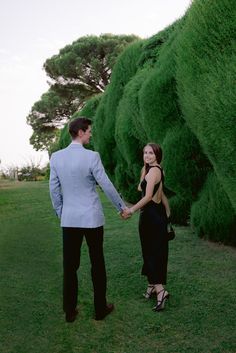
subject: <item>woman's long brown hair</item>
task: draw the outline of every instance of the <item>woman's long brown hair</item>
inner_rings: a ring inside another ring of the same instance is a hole
[[[144,150],[146,146],[150,146],[153,150],[154,154],[155,154],[157,163],[160,164],[162,160],[162,154],[163,156],[162,150],[159,144],[153,143],[148,143],[144,148]],[[150,168],[148,164],[146,162],[145,164],[145,175],[147,174]]]

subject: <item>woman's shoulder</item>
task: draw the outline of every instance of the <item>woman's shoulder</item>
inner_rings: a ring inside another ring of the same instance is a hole
[[[154,166],[150,168],[148,172],[147,176],[153,177],[157,176],[155,177],[158,177],[162,175],[162,171],[161,166],[159,169],[159,166]]]
[[[163,171],[163,170],[161,166],[159,165],[154,165],[156,166],[151,166],[149,170],[149,172],[156,173],[164,172]]]

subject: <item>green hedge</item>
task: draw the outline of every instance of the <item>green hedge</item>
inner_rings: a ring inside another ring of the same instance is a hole
[[[177,78],[179,99],[185,120],[195,135],[214,168],[216,174],[232,205],[236,211],[236,165],[235,161],[236,151],[236,87],[235,83],[236,69],[236,11],[235,0],[227,0],[215,1],[200,0],[193,2],[179,40],[177,52]]]
[[[127,201],[135,202],[140,196],[137,192],[140,170],[143,164],[142,155],[143,146],[149,141],[161,144],[164,152],[163,164],[166,177],[166,187],[176,192],[170,200],[173,221],[183,224],[191,223],[195,228],[198,235],[208,239],[236,245],[235,229],[236,225],[236,165],[235,161],[236,151],[236,91],[234,78],[236,71],[236,10],[235,1],[231,0],[212,1],[206,0],[195,0],[184,17],[151,38],[136,42],[127,47],[117,60],[112,72],[111,81],[104,93],[93,106],[91,114],[94,120],[93,131],[95,149],[99,151],[106,169]]]
[[[156,68],[154,64],[157,59],[160,61],[159,52],[164,43],[170,36],[173,32],[176,25],[173,25],[157,35],[144,42],[129,46],[118,59],[113,71],[110,87],[107,90],[108,97],[106,107],[106,118],[109,123],[107,130],[112,141],[116,145],[115,162],[113,157],[113,165],[108,160],[107,163],[112,167],[109,169],[115,171],[115,180],[117,185],[125,197],[130,201],[137,201],[137,186],[140,175],[140,170],[143,164],[142,151],[145,144],[151,139],[148,135],[148,131],[159,131],[159,125],[158,117],[155,116],[153,124],[143,118],[141,109],[142,105],[142,97],[141,93],[144,92],[145,97],[151,93],[153,100],[147,104],[155,107],[157,95],[153,94],[152,86],[149,93],[143,86],[145,82],[150,80],[150,76]],[[115,129],[115,142],[113,135],[114,127]]]
[[[116,118],[116,125],[119,120],[119,116],[123,115],[128,119],[130,119],[132,123],[130,128],[131,128],[130,134],[136,138],[139,142],[137,146],[143,147],[147,143],[148,139],[146,132],[146,125],[141,113],[140,106],[140,101],[139,94],[143,83],[149,76],[151,72],[152,68],[147,67],[143,69],[140,69],[133,78],[129,81],[125,87],[124,93],[122,98],[119,104],[119,113]],[[129,149],[125,149],[124,154],[129,154]],[[125,139],[122,135],[120,139]],[[116,137],[116,143],[119,143]],[[125,141],[124,144],[125,147]]]
[[[70,120],[72,120],[80,116],[85,116],[89,118],[93,121],[96,111],[102,96],[101,94],[97,94],[97,95],[88,100],[85,105],[82,109],[81,111],[74,113]],[[66,147],[71,143],[71,139],[70,135],[68,131],[68,122],[61,131],[58,144],[58,149],[62,149]],[[91,149],[93,149],[93,138],[92,138],[90,143],[87,147]]]
[[[186,124],[182,125],[179,122],[179,125],[169,130],[163,142],[163,147],[164,153],[163,164],[166,175],[165,182],[167,187],[174,191],[177,196],[170,200],[172,211],[173,221],[180,224],[186,224],[189,219],[192,202],[197,199],[198,194],[204,184],[208,171],[212,169],[206,156],[202,153],[201,148],[194,134],[189,129]]]
[[[100,145],[104,143],[104,146],[102,146],[102,150],[108,149],[110,153],[104,161],[107,168],[110,173],[114,173],[116,165],[116,161],[114,157],[116,153],[115,131],[116,117],[116,113],[119,103],[119,102],[122,97],[125,86],[129,81],[135,74],[138,68],[138,62],[142,49],[143,41],[138,41],[128,46],[124,51],[118,58],[113,70],[111,78],[111,82],[107,88],[106,92],[107,94],[106,103],[104,109],[105,116],[103,128],[103,135],[101,139]]]
[[[143,126],[145,123],[145,130],[149,141],[155,141],[161,144],[169,128],[172,128],[174,123],[175,124],[179,122],[183,123],[182,114],[179,108],[176,88],[175,69],[175,40],[181,25],[181,21],[171,27],[171,32],[169,27],[164,31],[161,32],[161,39],[158,43],[158,52],[156,49],[156,62],[154,67],[149,76],[143,84],[139,95],[140,101],[141,117],[143,120]],[[166,40],[164,43],[164,37]]]
[[[144,128],[140,123],[140,112],[138,98],[138,94],[141,84],[148,73],[147,70],[142,70],[134,76],[126,86],[121,100],[117,109],[115,131],[115,138],[117,149],[117,157],[115,175],[115,181],[125,198],[131,202],[135,202],[141,194],[137,192],[137,186],[140,176],[140,171],[143,165],[142,151],[143,147],[147,140]]]
[[[196,230],[197,234],[201,237],[211,240],[224,243],[225,244],[236,245],[236,216],[231,203],[228,197],[214,172],[210,172],[208,176],[207,180],[200,194],[199,199],[193,206],[191,212],[191,222]]]
[[[177,29],[178,28],[183,25],[184,21],[185,21],[185,17],[180,18],[182,19],[176,21],[172,24],[167,27],[163,30],[154,35],[143,42],[142,52],[139,59],[138,64],[139,67],[148,67],[155,66],[156,62],[158,61],[161,48],[165,46],[167,42],[174,32],[176,33]],[[164,46],[162,45],[165,44]]]
[[[115,163],[116,159],[114,155],[114,149],[110,148],[109,142],[109,138],[104,132],[104,124],[106,116],[105,113],[105,109],[107,98],[107,92],[106,90],[102,97],[101,101],[97,109],[94,119],[93,130],[94,144],[95,150],[99,151],[104,166],[109,176],[113,179],[113,176],[115,167]]]

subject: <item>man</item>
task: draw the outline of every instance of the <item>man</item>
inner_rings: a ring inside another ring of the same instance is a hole
[[[61,220],[61,225],[63,233],[63,268],[64,272],[63,281],[63,309],[65,313],[65,318],[67,322],[73,322],[78,314],[77,305],[78,284],[77,273],[80,263],[80,252],[84,236],[88,246],[91,265],[91,270],[94,294],[95,320],[102,320],[113,311],[115,305],[106,303],[106,272],[103,251],[103,234],[104,216],[102,206],[96,190],[96,183],[99,184],[107,196],[112,202],[118,211],[122,213],[126,206],[106,174],[100,158],[99,153],[84,148],[83,145],[88,144],[91,136],[91,120],[84,117],[80,117],[72,121],[69,126],[69,132],[72,138],[72,142],[67,148],[58,151],[52,154],[50,162],[50,192],[52,203],[57,215]]]

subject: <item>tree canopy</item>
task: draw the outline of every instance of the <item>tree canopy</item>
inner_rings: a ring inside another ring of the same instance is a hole
[[[49,149],[51,144],[55,139],[57,130],[62,127],[68,120],[71,115],[82,108],[87,100],[99,93],[104,92],[105,88],[109,82],[112,70],[118,56],[128,44],[138,39],[138,37],[131,35],[119,35],[105,34],[100,36],[87,36],[79,38],[78,40],[60,50],[58,54],[46,60],[44,68],[51,81],[49,91],[42,95],[39,101],[34,104],[27,118],[27,122],[32,126],[33,132],[30,141],[36,150]]]

